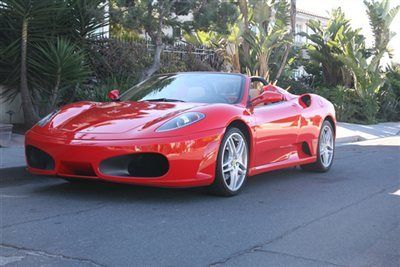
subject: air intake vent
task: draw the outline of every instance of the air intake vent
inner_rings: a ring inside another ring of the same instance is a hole
[[[307,94],[305,94],[301,96],[299,100],[300,105],[304,108],[306,108],[310,106],[311,104],[311,96]]]
[[[33,146],[27,146],[26,149],[26,155],[27,161],[29,166],[33,168],[45,170],[53,170],[55,166],[55,163],[53,158],[47,153],[42,150],[37,148]]]
[[[167,158],[161,154],[155,153],[138,153],[134,154],[113,157],[105,160],[100,163],[100,171],[104,174],[113,176],[134,177],[159,177],[164,175],[168,172],[169,168],[169,164]]]

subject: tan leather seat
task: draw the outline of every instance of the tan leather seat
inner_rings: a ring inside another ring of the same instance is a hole
[[[254,89],[250,88],[249,93],[250,100],[251,100],[259,96],[260,94],[260,90],[256,89]]]

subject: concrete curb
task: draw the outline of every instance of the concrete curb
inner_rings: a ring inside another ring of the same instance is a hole
[[[335,142],[338,143],[342,144],[345,143],[352,143],[362,141],[369,140],[358,135],[355,136],[351,136],[343,137],[336,138]]]

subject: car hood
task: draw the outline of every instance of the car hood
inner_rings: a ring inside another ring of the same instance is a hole
[[[205,105],[200,103],[162,102],[134,102],[129,101],[125,102],[110,102],[106,103],[90,102],[82,102],[70,105],[63,108],[59,111],[45,127],[35,126],[34,131],[39,132],[62,133],[87,134],[118,134],[135,131],[142,131],[171,118],[181,113],[198,106]]]

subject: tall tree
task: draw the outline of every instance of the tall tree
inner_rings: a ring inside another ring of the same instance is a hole
[[[172,30],[192,32],[198,30],[203,30],[219,32],[227,32],[227,26],[233,19],[237,13],[232,3],[220,0],[212,1],[199,1],[193,0],[183,1],[175,0],[167,1],[145,0],[132,1],[118,0],[112,1],[111,19],[112,28],[118,28],[118,32],[130,32],[130,36],[140,37],[143,34],[149,38],[154,48],[153,59],[151,65],[143,71],[142,79],[145,79],[159,70],[162,52],[165,46],[169,42],[173,42],[182,36],[166,35],[167,30]],[[193,16],[193,20],[182,20],[181,17],[190,14]]]
[[[246,67],[249,73],[253,75],[259,75],[267,79],[270,79],[269,61],[274,50],[289,43],[290,39],[288,34],[289,30],[289,6],[286,0],[281,0],[277,1],[257,1],[250,3],[249,7],[252,13],[252,18],[250,23],[251,31],[243,31],[243,38],[250,45],[251,51],[250,53],[255,62],[248,62]]]
[[[249,10],[248,4],[247,0],[240,0],[238,1],[239,9],[241,14],[242,26],[242,34],[244,35],[248,35],[251,30],[250,21],[250,16],[251,10]],[[250,60],[250,44],[245,40],[244,39],[242,43],[243,55],[243,61],[245,62],[249,62]]]
[[[348,42],[353,39],[358,42],[364,42],[363,37],[359,34],[360,30],[359,29],[355,30],[351,28],[350,20],[346,19],[343,11],[339,8],[332,11],[331,16],[325,28],[320,21],[310,20],[306,25],[311,29],[310,33],[301,32],[300,35],[305,36],[310,42],[306,46],[307,52],[312,61],[317,67],[321,66],[323,79],[325,84],[331,86],[335,86],[339,84],[349,86],[351,85],[351,74],[345,65],[334,56],[337,54],[343,54],[343,47],[340,43]]]
[[[365,1],[364,4],[366,5],[371,27],[374,34],[375,41],[371,54],[366,48],[364,39],[360,40],[360,36],[354,35],[347,39],[339,38],[342,53],[334,55],[350,70],[354,80],[354,87],[357,94],[360,98],[363,107],[365,119],[368,123],[372,123],[376,122],[377,114],[379,110],[378,96],[385,81],[385,73],[380,70],[380,66],[381,60],[384,54],[389,51],[388,45],[394,34],[390,32],[390,26],[394,18],[400,10],[400,5],[396,6],[391,9],[389,7],[388,0],[379,2],[371,1],[372,2]]]
[[[20,92],[25,124],[30,127],[41,117],[40,107],[44,102],[47,107],[41,110],[46,111],[55,106],[59,99],[60,93],[71,81],[78,82],[87,73],[84,63],[85,59],[80,47],[75,45],[74,41],[83,44],[79,41],[93,33],[104,24],[89,15],[98,8],[102,0],[1,0],[0,5],[0,79],[7,90],[1,96],[2,100],[10,100]],[[48,79],[51,75],[54,79]]]
[[[34,107],[28,81],[28,48],[30,45],[31,39],[35,39],[40,28],[44,27],[48,29],[45,18],[49,16],[52,12],[56,12],[59,7],[45,0],[43,1],[6,0],[0,2],[0,10],[2,14],[1,19],[1,42],[0,46],[1,60],[1,76],[5,78],[3,82],[5,86],[19,87],[21,98],[22,106],[25,122],[28,126],[32,126],[39,119],[39,115],[37,111]],[[7,66],[11,57],[15,58],[16,66]],[[8,76],[11,67],[11,74],[15,74]]]
[[[285,47],[285,50],[283,58],[275,78],[275,84],[277,81],[280,77],[286,65],[289,53],[292,47],[292,43],[294,42],[295,34],[296,14],[296,0],[290,0],[290,25],[291,25],[289,34],[291,42],[288,42]]]
[[[373,33],[374,39],[374,44],[372,49],[375,56],[374,60],[378,62],[373,62],[374,66],[374,71],[377,71],[380,65],[380,62],[385,53],[389,53],[389,56],[391,56],[391,51],[388,45],[395,33],[390,31],[390,26],[400,9],[400,5],[394,7],[390,10],[390,4],[389,0],[377,1],[368,1],[364,0],[364,3],[367,9],[367,13],[369,18],[370,26]]]

